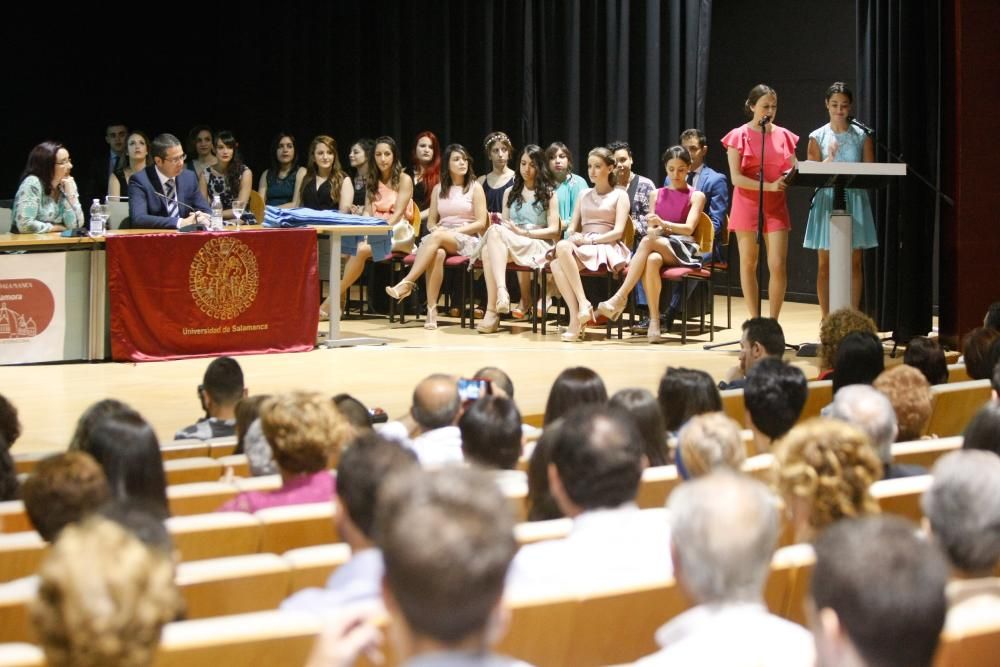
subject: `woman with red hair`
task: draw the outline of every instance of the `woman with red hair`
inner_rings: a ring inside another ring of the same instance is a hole
[[[440,181],[440,146],[439,141],[435,134],[428,130],[419,133],[416,138],[414,147],[411,154],[411,167],[408,172],[413,180],[413,200],[419,208],[421,216],[422,225],[426,224],[427,217],[429,210],[431,194],[435,187]]]

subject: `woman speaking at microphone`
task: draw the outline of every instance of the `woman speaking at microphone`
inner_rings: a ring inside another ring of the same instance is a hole
[[[785,174],[796,165],[795,150],[799,136],[773,123],[777,110],[777,94],[771,87],[759,83],[750,92],[743,108],[751,120],[729,132],[721,141],[726,149],[734,190],[729,229],[736,232],[740,256],[740,274],[741,286],[751,319],[759,316],[757,272],[758,248],[756,240],[760,188],[759,177],[762,169],[761,151],[763,146],[763,179],[764,239],[766,244],[770,277],[768,287],[770,318],[778,319],[783,304],[787,281],[786,263],[790,218],[785,193]]]

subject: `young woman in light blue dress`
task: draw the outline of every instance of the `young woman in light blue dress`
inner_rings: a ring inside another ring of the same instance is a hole
[[[830,122],[809,134],[808,159],[813,161],[874,162],[874,149],[872,139],[848,121],[853,101],[853,93],[843,82],[836,82],[827,89],[825,106],[829,114]],[[823,317],[829,314],[829,222],[833,201],[833,188],[822,188],[816,193],[809,213],[803,247],[818,250],[817,293]],[[855,309],[859,308],[862,286],[862,249],[877,247],[878,243],[874,221],[867,190],[850,188],[846,190],[847,209],[852,217],[852,278],[851,303]]]

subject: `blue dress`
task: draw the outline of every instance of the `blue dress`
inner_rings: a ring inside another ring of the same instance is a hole
[[[863,162],[863,148],[866,137],[865,132],[851,125],[845,133],[835,133],[827,124],[808,135],[819,145],[822,159],[826,159],[834,142],[839,146],[833,161],[844,162]],[[852,244],[854,249],[865,248],[873,248],[878,246],[877,235],[867,190],[850,188],[846,190],[847,209],[852,216]],[[816,193],[808,218],[803,244],[805,248],[829,250],[829,217],[832,210],[833,188],[822,188]]]

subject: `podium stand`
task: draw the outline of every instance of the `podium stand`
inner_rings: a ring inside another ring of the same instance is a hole
[[[814,161],[800,161],[785,180],[789,185],[817,188],[834,187],[833,208],[830,218],[830,242],[829,307],[831,312],[851,306],[852,246],[852,217],[846,209],[846,188],[867,189],[881,187],[887,184],[890,178],[904,176],[908,171],[905,163],[824,162]]]

